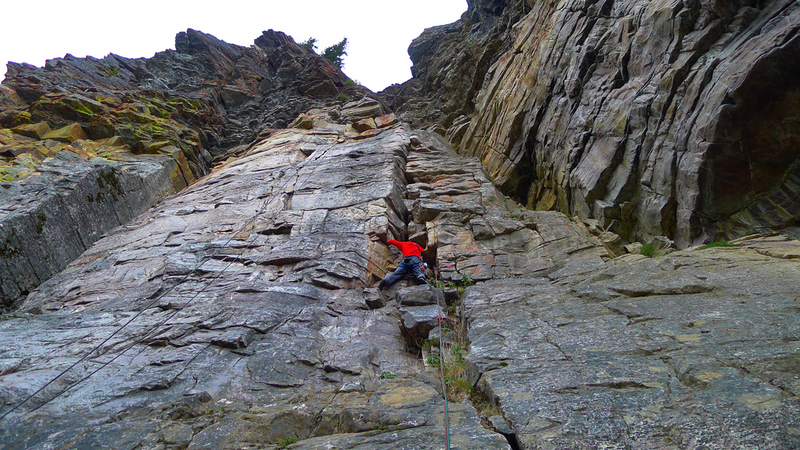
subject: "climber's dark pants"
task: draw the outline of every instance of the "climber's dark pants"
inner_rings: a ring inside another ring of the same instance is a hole
[[[413,273],[418,282],[425,283],[425,277],[420,258],[414,256],[410,256],[403,259],[403,261],[397,269],[392,273],[386,276],[383,280],[386,287],[393,285],[395,283],[407,275]]]

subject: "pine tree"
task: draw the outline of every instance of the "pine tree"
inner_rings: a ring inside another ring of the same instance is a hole
[[[305,47],[314,52],[316,52],[317,48],[316,44],[317,40],[317,39],[310,37],[305,41],[298,44],[304,47]]]
[[[347,38],[345,37],[342,41],[327,48],[323,52],[321,56],[336,65],[339,69],[343,69],[343,62],[342,57],[346,55]]]

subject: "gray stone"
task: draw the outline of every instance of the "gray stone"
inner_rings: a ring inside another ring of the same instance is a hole
[[[443,308],[447,307],[444,294],[442,290],[434,288],[427,284],[414,286],[400,289],[395,294],[399,306],[419,306],[438,305]]]
[[[790,267],[785,260],[748,251],[694,250],[673,253],[665,257],[622,260],[582,283],[575,296],[562,286],[532,280],[494,281],[469,288],[462,304],[469,331],[468,374],[498,404],[516,432],[521,448],[560,447],[627,444],[637,447],[663,444],[663,429],[669,429],[670,440],[680,447],[718,445],[790,448],[796,444],[797,412],[800,407],[787,380],[786,354],[799,350],[786,333],[796,334],[797,320],[786,315],[788,293],[797,289],[794,282],[779,281]],[[624,294],[616,297],[593,295],[606,289]],[[760,239],[752,248],[769,245]]]
[[[424,339],[428,339],[430,331],[438,326],[442,308],[436,305],[428,306],[403,306],[399,307],[401,322],[404,330],[409,337],[409,342],[419,347]]]
[[[88,160],[68,151],[62,151],[54,158],[45,160],[35,174],[18,181],[0,193],[0,270],[3,280],[0,290],[0,304],[6,308],[19,303],[30,291],[63,269],[106,232],[126,222],[177,190],[170,179],[179,169],[174,159],[162,156],[147,156],[131,157],[124,163],[96,159]]]

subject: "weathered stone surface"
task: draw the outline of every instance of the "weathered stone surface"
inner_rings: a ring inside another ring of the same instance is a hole
[[[13,128],[12,131],[15,133],[26,136],[38,139],[43,139],[46,134],[51,131],[49,125],[45,122],[40,122],[40,123],[21,125]]]
[[[75,141],[88,138],[88,137],[78,122],[58,129],[47,132],[41,137],[44,139],[51,139],[67,143],[71,143]]]
[[[604,262],[609,256],[598,240],[591,236],[587,230],[560,214],[516,209],[510,212],[505,198],[492,183],[476,160],[456,155],[438,134],[418,130],[416,134],[418,143],[409,156],[406,172],[411,183],[408,187],[413,224],[409,224],[409,232],[427,232],[426,256],[436,259],[439,272],[444,282],[466,285],[476,281],[528,275],[535,272],[559,275],[559,269],[586,272],[604,268]]]
[[[797,144],[800,128],[796,122],[798,73],[795,61],[800,50],[800,4],[782,0],[757,3],[741,2],[602,2],[590,5],[583,2],[538,2],[517,26],[513,46],[493,64],[475,101],[475,113],[460,142],[459,153],[478,156],[502,189],[536,209],[558,209],[584,218],[593,217],[627,239],[649,241],[652,236],[667,235],[682,248],[695,242],[734,237],[762,229],[785,227],[797,220]]]
[[[400,317],[404,330],[407,334],[407,338],[409,342],[416,346],[421,346],[423,340],[427,339],[431,331],[438,326],[440,314],[442,313],[441,307],[437,305],[429,305],[427,306],[399,306]]]
[[[394,306],[371,309],[367,303],[375,291],[364,287],[376,283],[391,255],[379,236],[401,237],[404,229],[405,166],[411,138],[406,128],[398,126],[359,140],[342,139],[327,127],[346,127],[328,123],[324,130],[288,130],[274,134],[228,164],[124,226],[111,231],[60,274],[47,281],[28,297],[18,314],[0,323],[1,337],[19,339],[21,345],[2,349],[2,414],[63,370],[65,375],[4,419],[0,440],[27,447],[152,446],[159,442],[191,448],[231,448],[276,446],[289,437],[298,439],[297,448],[356,448],[368,441],[371,448],[440,448],[443,442],[444,402],[416,355],[406,353],[408,343],[398,322],[401,312]],[[449,405],[451,442],[488,448],[509,449],[505,437],[482,427],[475,409],[469,404]],[[418,317],[438,323],[437,312]],[[66,354],[60,349],[63,342],[72,342]]]
[[[340,114],[343,119],[350,120],[356,123],[361,120],[369,120],[375,117],[382,116],[387,112],[378,100],[366,96],[359,100],[345,104],[342,108]],[[372,120],[373,125],[376,123]]]
[[[129,221],[155,203],[186,186],[182,173],[174,159],[163,156],[125,156],[124,162],[97,158],[87,159],[67,150],[62,150],[53,157],[45,160],[32,175],[0,188],[0,272],[2,280],[0,287],[0,305],[4,309],[18,303],[39,284],[59,272],[102,236],[104,232]]]
[[[231,145],[252,145],[265,127],[284,126],[300,112],[321,104],[337,104],[336,95],[340,93],[363,96],[369,91],[359,86],[344,86],[346,75],[281,32],[266,31],[250,49],[228,44],[194,29],[176,35],[176,51],[161,52],[149,59],[127,59],[112,54],[102,59],[67,57],[48,61],[44,68],[10,63],[3,85],[0,124],[0,131],[0,181],[6,184],[0,209],[16,211],[21,216],[2,228],[2,265],[20,266],[17,275],[4,276],[0,302],[4,307],[19,300],[40,283],[58,271],[112,227],[122,225],[167,195],[178,191],[207,173],[214,156]],[[122,177],[121,185],[86,187],[94,176],[101,184],[103,176]],[[70,159],[70,169],[61,156],[58,164],[47,161],[65,149],[80,157]],[[79,190],[72,187],[76,176],[86,179]],[[140,158],[140,154],[165,155],[171,158]],[[30,196],[26,199],[16,206],[19,195]],[[26,177],[37,177],[33,181],[19,181]],[[48,238],[34,242],[44,232]],[[41,212],[50,206],[56,208],[50,212]],[[161,166],[153,169],[152,160]],[[51,164],[61,165],[54,171]]]
[[[436,289],[426,284],[404,288],[397,291],[395,295],[397,300],[398,305],[413,306],[418,306],[439,305],[443,307],[447,307],[445,300],[444,294],[441,289]]]
[[[798,351],[797,278],[785,277],[799,270],[796,262],[759,254],[755,249],[771,247],[771,242],[755,239],[751,248],[680,251],[660,258],[625,259],[589,277],[566,277],[566,286],[539,279],[498,280],[468,288],[463,305],[470,336],[469,371],[471,379],[492,395],[510,423],[522,448],[593,448],[599,445],[610,446],[692,448],[707,446],[770,448],[791,448],[798,445],[798,371],[792,366]]]

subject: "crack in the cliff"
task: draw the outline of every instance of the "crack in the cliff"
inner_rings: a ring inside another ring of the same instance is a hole
[[[545,336],[545,342],[551,345],[557,349],[563,356],[565,360],[569,361],[573,361],[573,358],[562,349],[559,345],[550,335],[550,333],[545,333],[544,338]]]

